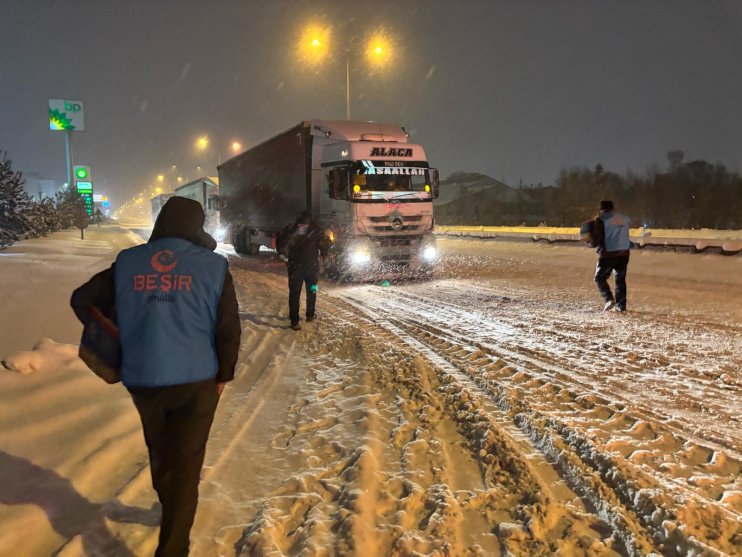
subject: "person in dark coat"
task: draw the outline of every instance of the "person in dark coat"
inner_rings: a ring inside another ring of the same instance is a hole
[[[161,526],[156,557],[188,556],[189,537],[197,506],[199,478],[207,440],[219,397],[226,383],[233,379],[239,349],[241,328],[235,291],[226,259],[214,253],[216,242],[202,229],[205,219],[203,210],[197,201],[174,196],[163,206],[148,242],[122,251],[110,268],[96,275],[72,294],[71,306],[83,324],[88,320],[91,308],[96,307],[117,323],[121,345],[121,380],[130,393],[140,416],[149,453],[152,481],[162,506]]]
[[[299,216],[294,224],[290,225],[282,230],[277,239],[277,246],[279,253],[283,254],[287,259],[289,295],[289,316],[292,330],[301,330],[299,319],[299,310],[302,285],[306,285],[306,321],[311,323],[315,318],[315,311],[317,288],[320,268],[319,255],[326,256],[330,247],[330,242],[318,225],[314,222],[309,211],[303,211]]]
[[[619,312],[627,311],[627,296],[626,277],[629,260],[631,242],[629,236],[630,221],[628,217],[615,212],[613,201],[605,200],[600,202],[600,214],[595,218],[593,234],[598,258],[594,280],[599,291],[604,300],[604,312],[614,308]],[[615,298],[608,283],[608,279],[613,272],[615,276]]]

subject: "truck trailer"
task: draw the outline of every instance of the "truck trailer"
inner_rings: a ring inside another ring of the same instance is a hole
[[[156,196],[151,199],[151,215],[152,223],[154,224],[162,208],[167,201],[169,199],[175,195],[167,192]]]
[[[218,165],[222,225],[228,227],[227,236],[239,254],[256,254],[262,246],[274,249],[277,234],[307,209],[333,242],[334,246],[324,263],[327,274],[349,277],[371,277],[396,272],[417,275],[432,271],[436,258],[432,200],[438,196],[438,170],[430,167],[422,145],[407,142],[409,134],[398,125],[369,122],[308,120]]]
[[[224,232],[220,224],[219,195],[219,181],[217,177],[201,177],[178,187],[174,191],[176,196],[184,197],[196,200],[202,205],[206,218],[204,226],[204,230],[210,234],[218,241],[224,241]]]

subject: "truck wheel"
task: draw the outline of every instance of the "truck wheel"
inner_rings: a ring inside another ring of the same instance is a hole
[[[243,255],[247,254],[246,237],[246,230],[243,228],[237,230],[234,234],[234,243],[233,247],[238,254]]]
[[[259,255],[260,248],[260,244],[252,243],[251,244],[250,242],[248,251],[251,256],[255,256]]]

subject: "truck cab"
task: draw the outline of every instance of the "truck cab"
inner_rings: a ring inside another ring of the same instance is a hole
[[[438,171],[429,165],[422,145],[408,143],[407,133],[397,126],[360,122],[316,123],[312,130],[317,146],[313,172],[320,175],[315,178],[321,185],[317,211],[320,224],[331,230],[336,246],[328,265],[334,272],[356,276],[430,272],[436,258],[432,201],[438,194]]]

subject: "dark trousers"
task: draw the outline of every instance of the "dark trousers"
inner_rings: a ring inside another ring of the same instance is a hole
[[[626,308],[627,298],[626,276],[629,259],[627,254],[622,256],[617,256],[603,257],[598,259],[594,280],[601,295],[606,302],[614,300],[613,294],[608,283],[608,279],[613,272],[615,279],[615,302],[619,307]]]
[[[299,314],[300,300],[302,285],[306,285],[306,316],[311,318],[315,313],[316,295],[316,291],[319,274],[319,269],[318,265],[289,265],[288,270],[289,302],[289,316],[292,324],[299,323]]]
[[[153,486],[157,493],[162,506],[161,526],[156,557],[184,557],[188,555],[190,531],[194,520],[198,498],[198,485],[208,436],[218,401],[216,383],[214,379],[195,383],[155,388],[129,389],[140,416],[149,453]]]

